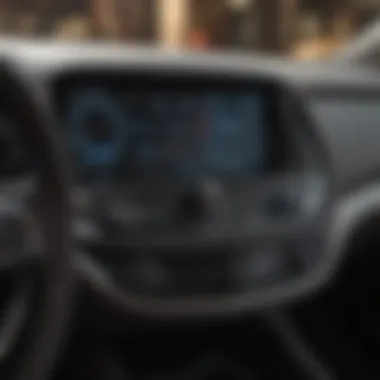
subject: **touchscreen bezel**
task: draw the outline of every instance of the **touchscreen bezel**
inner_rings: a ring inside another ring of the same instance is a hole
[[[247,173],[247,179],[256,179],[261,176],[266,176],[282,170],[286,167],[289,156],[289,149],[284,118],[281,117],[280,90],[276,84],[261,78],[252,79],[213,75],[195,75],[173,74],[160,75],[153,73],[140,73],[136,72],[125,74],[105,72],[93,72],[89,73],[79,73],[64,76],[55,81],[52,87],[52,94],[54,98],[56,107],[62,123],[65,130],[65,121],[71,96],[77,89],[88,88],[104,88],[113,92],[123,90],[129,93],[138,92],[158,92],[162,89],[175,92],[204,92],[219,91],[224,93],[238,91],[260,93],[266,99],[263,103],[263,124],[265,128],[265,142],[267,151],[263,170],[259,172]],[[131,180],[126,172],[123,178],[108,173],[108,180],[114,176],[113,181],[127,182]],[[79,177],[83,177],[83,173],[77,173]],[[83,178],[78,178],[81,183]],[[77,165],[73,165],[79,171]]]

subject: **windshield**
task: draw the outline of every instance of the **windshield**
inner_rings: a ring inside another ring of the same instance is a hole
[[[365,25],[371,22],[379,6],[380,1],[317,0],[151,0],[2,0],[0,7],[0,30],[2,35],[9,36],[45,37],[63,40],[92,40],[115,41],[125,43],[153,44],[169,48],[175,48],[233,50],[263,52],[303,59],[313,59],[327,56],[344,44]]]

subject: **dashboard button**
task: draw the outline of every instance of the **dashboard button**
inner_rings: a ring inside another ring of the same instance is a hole
[[[254,249],[253,249],[243,253],[238,260],[235,269],[235,277],[238,283],[243,287],[248,287],[266,285],[271,285],[283,279],[289,274],[288,262],[286,253],[279,248],[268,248]]]

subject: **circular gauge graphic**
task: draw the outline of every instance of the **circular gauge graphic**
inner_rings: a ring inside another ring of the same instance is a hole
[[[102,90],[93,90],[83,90],[76,94],[72,100],[68,116],[71,139],[76,152],[85,166],[98,167],[111,166],[117,163],[121,153],[125,151],[126,145],[127,130],[125,126],[126,122],[126,116],[123,110],[113,98],[110,94]]]

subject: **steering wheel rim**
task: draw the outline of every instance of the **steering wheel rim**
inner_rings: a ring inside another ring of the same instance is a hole
[[[6,61],[0,62],[0,107],[18,120],[18,125],[36,155],[41,173],[41,190],[44,197],[44,230],[45,254],[43,258],[42,279],[44,284],[39,306],[38,315],[34,322],[33,329],[29,331],[16,362],[12,365],[11,380],[42,380],[48,377],[60,344],[63,338],[70,314],[71,298],[73,286],[73,272],[71,256],[72,252],[71,232],[70,179],[68,161],[65,150],[60,138],[57,123],[49,110],[47,100],[44,95],[30,79],[10,62]]]

